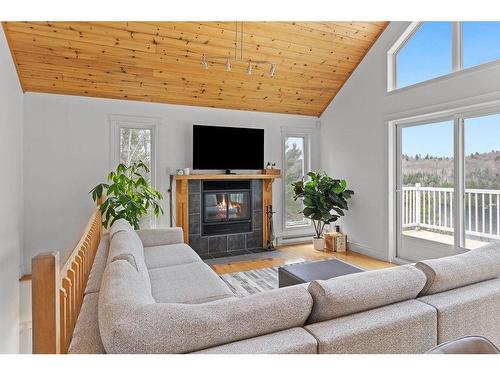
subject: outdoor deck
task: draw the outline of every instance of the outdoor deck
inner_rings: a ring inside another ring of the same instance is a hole
[[[430,231],[426,230],[418,230],[412,229],[414,230],[404,230],[403,235],[442,243],[452,245],[454,245],[454,239],[453,235],[444,234]],[[475,249],[486,245],[490,242],[468,239],[466,239],[466,249]]]

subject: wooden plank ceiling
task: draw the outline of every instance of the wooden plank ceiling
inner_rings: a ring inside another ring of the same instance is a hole
[[[202,55],[234,56],[236,22],[5,22],[4,26],[23,89],[27,91],[135,100],[153,102],[318,116],[322,113],[386,26],[387,22],[244,22],[243,58],[255,60],[268,60],[276,63],[275,77],[269,77],[269,65],[255,66],[251,76],[247,75],[245,62],[233,63],[232,72],[225,71],[224,62],[212,63],[207,71],[200,64]]]

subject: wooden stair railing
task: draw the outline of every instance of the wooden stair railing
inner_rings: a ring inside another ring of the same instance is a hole
[[[41,253],[32,258],[32,307],[33,341],[33,353],[60,354],[67,353],[79,312],[83,301],[84,293],[88,278],[102,235],[101,214],[97,207],[90,219],[80,240],[61,268],[59,252],[49,252]]]

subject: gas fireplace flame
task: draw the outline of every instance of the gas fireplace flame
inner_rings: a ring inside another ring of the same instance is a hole
[[[217,212],[217,218],[221,219],[225,219],[228,210],[233,212],[238,215],[241,214],[242,210],[242,206],[240,203],[231,201],[227,202],[226,199],[225,195],[223,195],[221,200],[217,205],[218,214]]]

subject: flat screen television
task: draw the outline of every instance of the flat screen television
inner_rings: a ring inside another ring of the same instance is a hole
[[[197,125],[193,125],[193,169],[206,170],[255,170],[264,168],[264,129],[230,127]]]

